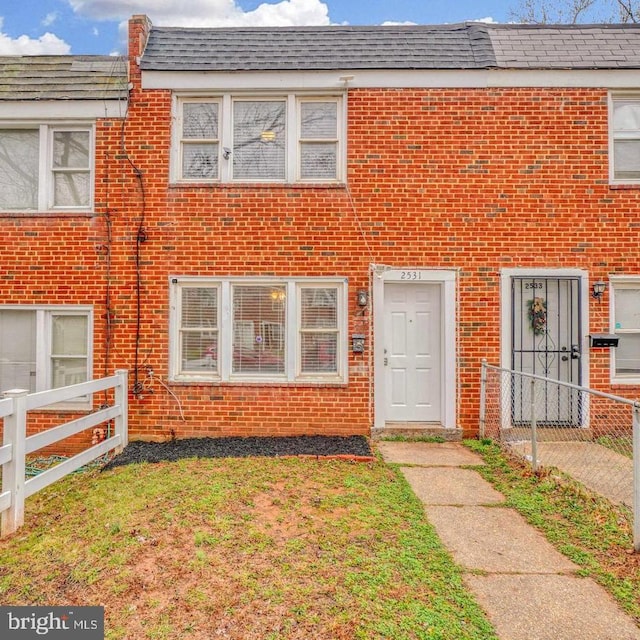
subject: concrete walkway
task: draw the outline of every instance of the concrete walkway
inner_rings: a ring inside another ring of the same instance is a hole
[[[620,608],[606,591],[591,579],[577,576],[578,567],[555,549],[542,535],[514,510],[504,506],[504,497],[475,471],[461,468],[466,465],[483,465],[482,459],[459,443],[378,442],[377,446],[385,461],[400,464],[402,472],[424,505],[428,520],[432,523],[444,545],[464,572],[465,583],[486,612],[500,639],[508,640],[640,640],[640,630]]]

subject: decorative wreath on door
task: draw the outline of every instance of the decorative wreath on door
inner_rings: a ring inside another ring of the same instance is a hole
[[[533,299],[528,301],[528,316],[534,335],[541,335],[545,333],[547,320],[547,310],[546,301],[540,297],[534,297]]]

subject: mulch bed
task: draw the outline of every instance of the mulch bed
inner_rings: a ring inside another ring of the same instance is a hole
[[[350,459],[356,461],[373,461],[373,454],[367,438],[360,436],[340,437],[336,436],[293,436],[289,437],[214,437],[177,439],[161,443],[137,441],[130,442],[123,451],[104,466],[103,470],[134,463],[172,461],[187,458],[269,457],[309,456],[313,457]]]

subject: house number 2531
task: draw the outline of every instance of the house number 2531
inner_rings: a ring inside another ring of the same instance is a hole
[[[421,272],[417,271],[402,271],[400,275],[400,279],[403,280],[421,280]]]

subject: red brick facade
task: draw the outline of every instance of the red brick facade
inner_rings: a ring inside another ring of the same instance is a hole
[[[457,270],[457,423],[467,436],[477,434],[481,359],[500,362],[500,270],[506,268],[585,269],[591,281],[608,279],[610,274],[640,274],[638,204],[639,188],[616,188],[609,185],[608,94],[606,89],[543,88],[463,89],[353,89],[348,91],[348,185],[176,185],[169,182],[171,135],[171,93],[167,90],[142,90],[136,61],[139,48],[132,48],[130,101],[126,121],[99,121],[96,136],[96,211],[94,216],[4,216],[1,222],[5,246],[1,253],[4,304],[68,303],[94,305],[94,377],[123,367],[131,371],[130,436],[157,439],[180,436],[331,434],[369,434],[374,420],[372,311],[360,312],[354,292],[371,287],[370,264]],[[349,353],[348,384],[175,384],[169,380],[169,276],[340,276],[348,279],[348,334],[366,334],[365,354]],[[637,397],[637,386],[611,387],[608,350],[590,351],[590,386],[622,395]],[[590,331],[609,332],[609,293],[601,302],[589,300]],[[131,42],[138,40],[143,21],[133,20]],[[40,426],[52,418],[44,413]]]

